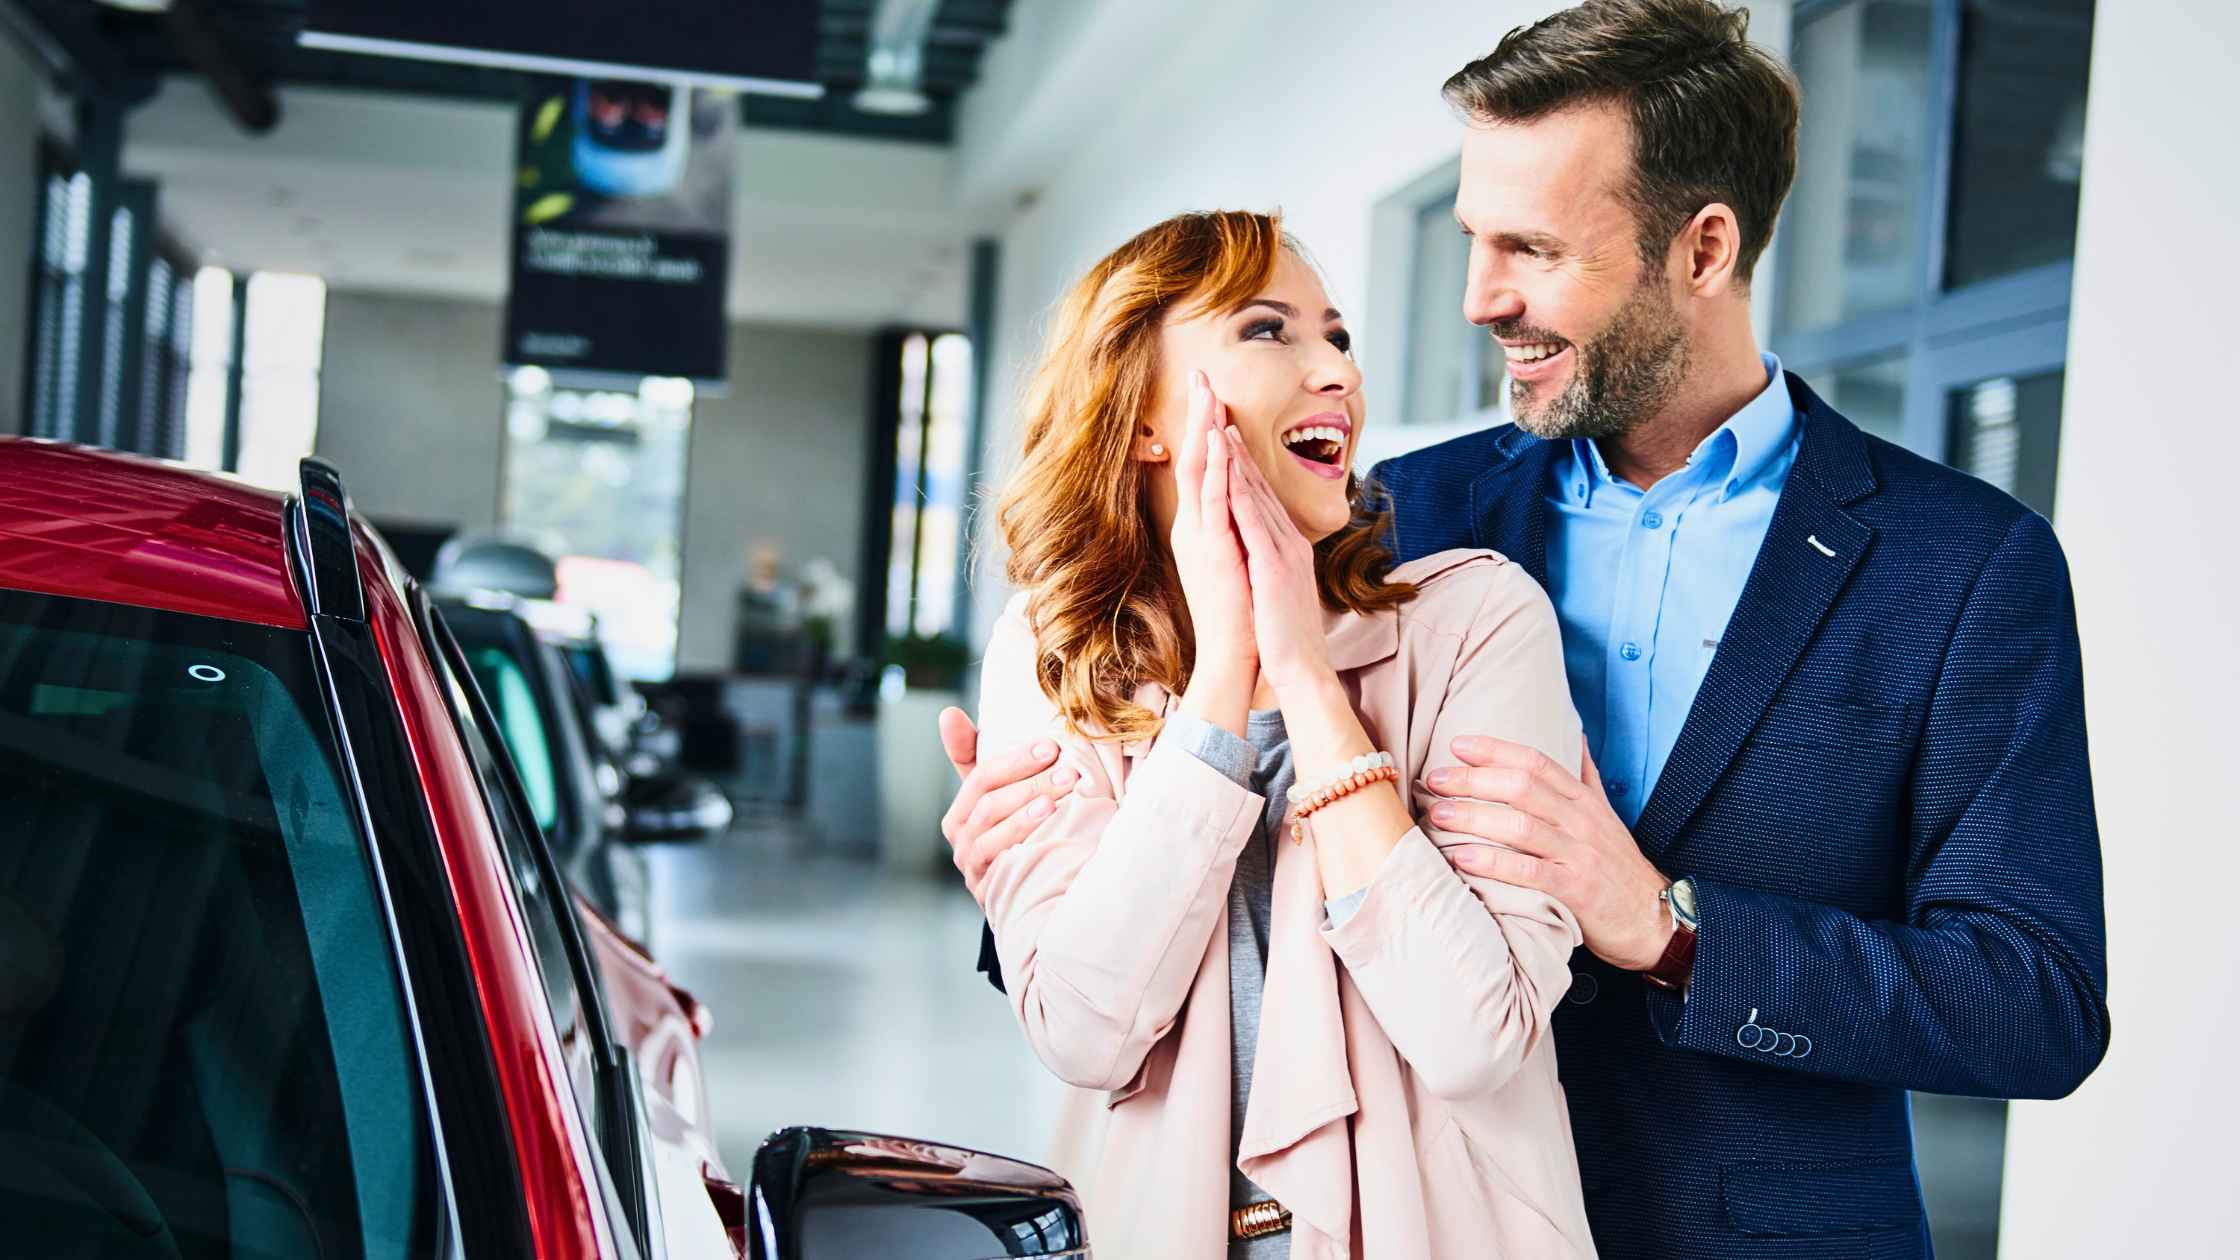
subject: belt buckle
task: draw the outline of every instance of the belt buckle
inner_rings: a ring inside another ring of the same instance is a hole
[[[1292,1224],[1292,1213],[1275,1200],[1262,1200],[1232,1210],[1232,1236],[1240,1240],[1248,1240],[1284,1232],[1290,1229]]]

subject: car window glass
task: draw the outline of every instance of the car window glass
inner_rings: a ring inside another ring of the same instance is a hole
[[[390,938],[355,806],[343,787],[306,634],[116,605],[0,592],[0,1219],[6,1254],[393,1257],[427,1254],[436,1226],[429,1121]]]
[[[559,809],[554,757],[530,683],[518,664],[505,651],[490,646],[465,650],[470,669],[499,725],[503,743],[512,757],[536,824],[548,832],[558,823]]]

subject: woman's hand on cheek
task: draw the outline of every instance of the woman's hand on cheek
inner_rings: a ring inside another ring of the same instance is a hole
[[[1232,426],[1218,439],[1227,449],[1230,475],[1229,508],[1243,546],[1250,588],[1254,630],[1261,671],[1277,694],[1314,684],[1330,676],[1323,611],[1316,576],[1313,544],[1299,530],[1244,446],[1240,435]]]
[[[1256,650],[1251,594],[1243,548],[1233,523],[1231,453],[1222,435],[1227,415],[1202,373],[1193,373],[1188,421],[1173,464],[1177,487],[1176,514],[1169,542],[1193,627],[1197,674],[1242,685],[1248,695],[1255,674]]]

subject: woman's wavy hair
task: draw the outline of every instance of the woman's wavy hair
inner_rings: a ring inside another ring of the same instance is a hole
[[[1144,231],[1096,263],[1061,302],[1024,402],[1024,457],[1000,499],[997,520],[1010,550],[1006,576],[1029,592],[1038,682],[1075,734],[1098,740],[1132,740],[1156,734],[1162,719],[1133,700],[1136,687],[1150,681],[1180,694],[1194,668],[1194,645],[1183,595],[1151,510],[1150,477],[1172,474],[1131,457],[1137,423],[1153,406],[1159,371],[1160,331],[1168,316],[1232,310],[1259,293],[1273,276],[1283,250],[1308,258],[1274,214],[1221,211],[1180,214]],[[1366,613],[1398,606],[1414,596],[1412,585],[1385,582],[1393,561],[1381,541],[1391,516],[1380,492],[1349,475],[1350,523],[1315,546],[1318,585],[1324,606]]]

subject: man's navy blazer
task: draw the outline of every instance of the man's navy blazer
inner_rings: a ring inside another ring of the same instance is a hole
[[[1685,1000],[1580,952],[1553,1027],[1597,1244],[1603,1257],[1805,1260],[1928,1256],[1929,1246],[1912,1152],[1908,1090],[2009,1098],[2062,1097],[2100,1062],[2109,1041],[2100,855],[2087,756],[2078,638],[2066,562],[2047,522],[1995,488],[1863,433],[1790,375],[1803,442],[1747,582],[1679,738],[1634,831],[1644,853],[1667,874],[1694,880],[1702,931]],[[1373,473],[1392,495],[1397,560],[1462,546],[1500,550],[1546,584],[1551,464],[1566,448],[1505,425],[1393,459]]]

